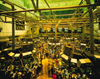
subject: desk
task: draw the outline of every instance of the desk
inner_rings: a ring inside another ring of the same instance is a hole
[[[15,54],[14,58],[15,57],[19,57],[21,55],[19,54]]]
[[[67,60],[68,60],[68,56],[64,54],[62,54],[61,57]]]
[[[77,63],[77,59],[73,58],[71,58],[71,62],[74,63],[78,64]]]
[[[14,53],[12,52],[11,51],[8,55],[12,57],[13,55],[14,57]]]
[[[29,52],[22,53],[23,56],[29,55],[33,53],[31,51]]]
[[[4,49],[4,51],[7,51],[9,49]]]
[[[25,44],[19,44],[22,46],[30,45],[34,43],[32,42]]]
[[[94,55],[94,57],[100,59],[100,55]]]
[[[20,48],[22,47],[15,47],[15,50]],[[12,50],[12,47],[6,49],[11,50]]]
[[[87,58],[85,59],[86,63],[91,63],[90,59]]]
[[[5,59],[5,57],[1,57],[1,59]]]

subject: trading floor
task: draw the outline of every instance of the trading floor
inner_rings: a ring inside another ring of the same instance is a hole
[[[14,53],[12,50],[12,47],[7,47],[0,51],[0,78],[5,79],[94,79],[94,78],[98,79],[99,75],[99,65],[100,67],[99,59],[99,55],[95,55],[93,56],[88,53],[88,54],[84,52],[89,52],[89,49],[86,48],[86,44],[80,42],[79,44],[76,42],[80,40],[76,38],[67,38],[67,40],[60,38],[62,39],[57,38],[57,39],[52,38],[48,38],[47,40],[39,38],[34,42],[32,44],[32,40],[25,41],[20,42],[20,46],[15,47]],[[3,43],[2,47],[4,45]],[[31,37],[30,39],[32,39]],[[18,41],[17,42],[18,44]],[[96,53],[96,50],[95,51]]]
[[[0,79],[100,79],[100,0],[0,0]]]

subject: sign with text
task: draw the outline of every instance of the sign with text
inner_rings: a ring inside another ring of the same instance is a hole
[[[16,30],[25,30],[25,22],[23,21],[16,21]]]

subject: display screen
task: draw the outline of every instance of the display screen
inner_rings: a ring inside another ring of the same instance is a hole
[[[63,28],[58,28],[58,32],[62,32],[63,30]]]
[[[45,31],[44,28],[40,28],[39,32],[42,33],[46,33],[46,29]]]
[[[50,31],[52,30],[47,30],[48,33],[52,32]]]
[[[16,69],[17,70],[19,70],[18,66]]]
[[[41,32],[45,32],[45,31],[42,27]]]
[[[15,57],[15,59],[18,59],[18,57]]]
[[[86,71],[82,70],[83,73]]]
[[[30,60],[29,58],[28,62],[32,61]]]
[[[75,65],[75,63],[72,63],[72,65]]]
[[[52,32],[55,32],[55,28],[52,28]]]
[[[68,28],[64,28],[64,32],[68,33]]]
[[[82,33],[82,28],[77,28],[77,32],[80,33]]]
[[[91,71],[87,70],[88,73]]]
[[[16,30],[25,30],[25,22],[23,21],[16,21]]]
[[[26,61],[23,62],[26,63]]]

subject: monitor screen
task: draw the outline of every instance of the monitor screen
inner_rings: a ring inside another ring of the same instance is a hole
[[[89,73],[90,72],[87,68],[87,73]]]
[[[30,62],[32,60],[30,59],[27,61]]]
[[[23,62],[26,63],[26,61]]]
[[[77,32],[80,33],[82,33],[82,28],[77,28]]]
[[[19,70],[18,66],[17,68],[16,66],[16,70]]]
[[[47,30],[48,33],[52,32],[50,31],[52,30]]]
[[[52,28],[52,31],[55,32],[55,28]]]
[[[44,28],[40,28],[39,31],[39,33],[46,33],[46,29],[45,31]]]
[[[75,65],[75,63],[72,63],[72,65]]]
[[[15,57],[15,59],[18,59],[18,57]]]
[[[41,31],[43,33],[47,31],[42,28]]]
[[[63,28],[58,28],[58,32],[62,32],[63,30]]]
[[[83,73],[86,71],[82,70],[82,74]]]
[[[64,28],[64,32],[68,33],[68,28]]]
[[[75,30],[73,28],[73,34]]]

